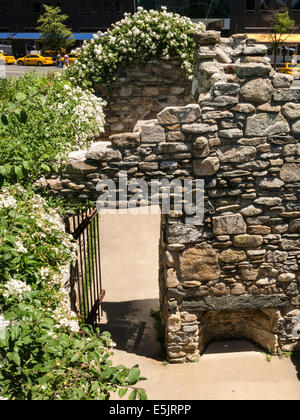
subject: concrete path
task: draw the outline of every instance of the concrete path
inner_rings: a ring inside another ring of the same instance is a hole
[[[102,274],[106,297],[103,307],[105,315],[101,325],[102,329],[110,331],[117,345],[113,359],[114,364],[124,364],[129,367],[139,364],[142,373],[148,380],[139,384],[146,389],[149,400],[300,400],[300,360],[274,357],[268,362],[265,354],[249,341],[212,342],[198,363],[193,363],[176,365],[163,363],[160,346],[156,339],[153,319],[150,315],[150,310],[159,310],[158,291],[158,245],[160,233],[160,217],[156,215],[107,215],[101,217]],[[117,394],[113,398],[118,399]]]

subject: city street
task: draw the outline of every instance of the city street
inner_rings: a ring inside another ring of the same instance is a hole
[[[25,66],[11,65],[7,65],[5,68],[6,74],[6,78],[13,77],[18,77],[23,75],[28,72],[36,71],[38,75],[39,74],[44,74],[56,72],[61,71],[61,69],[59,69],[55,66],[45,66],[41,67],[35,66]],[[295,88],[300,88],[300,79],[296,79],[298,80],[294,80],[292,87]]]
[[[13,77],[18,77],[23,75],[28,72],[36,71],[39,74],[46,74],[49,72],[54,72],[61,71],[61,70],[54,66],[45,66],[41,67],[35,66],[26,66],[10,65],[5,66],[6,78]]]
[[[300,80],[298,79],[296,80],[294,80],[292,87],[296,88],[300,88]]]

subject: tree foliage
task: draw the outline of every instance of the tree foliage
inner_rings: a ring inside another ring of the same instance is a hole
[[[297,28],[296,24],[294,20],[290,18],[288,9],[283,9],[281,10],[270,10],[266,13],[265,17],[265,21],[268,25],[270,29],[269,37],[273,53],[274,53],[274,65],[276,66],[277,51],[279,47],[284,46],[286,42],[288,42],[290,34],[294,32]]]
[[[43,46],[43,49],[47,49],[55,51],[59,51],[71,47],[74,43],[73,35],[72,30],[67,27],[65,23],[68,19],[68,16],[62,13],[61,9],[58,7],[54,7],[44,4],[45,13],[39,17],[37,30],[42,33],[39,39]]]

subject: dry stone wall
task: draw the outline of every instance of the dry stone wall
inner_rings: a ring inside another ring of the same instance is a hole
[[[100,84],[95,87],[96,94],[106,100],[108,104],[105,110],[106,120],[105,133],[107,138],[112,134],[132,131],[138,120],[142,120],[155,118],[158,113],[167,106],[176,105],[186,105],[194,101],[191,91],[192,82],[187,79],[185,72],[181,67],[179,60],[175,58],[166,60],[158,59],[154,59],[144,63],[138,61],[124,66],[118,70],[116,78],[111,87],[111,91],[107,89],[106,84]]]
[[[163,233],[160,254],[160,280],[161,308],[165,330],[165,345],[170,362],[194,361],[211,339],[247,337],[271,351],[299,349],[300,283],[299,263],[300,259],[300,149],[299,145],[300,125],[300,89],[291,89],[291,76],[274,73],[266,56],[266,47],[255,44],[243,34],[224,40],[217,31],[196,35],[197,49],[197,64],[193,90],[198,103],[185,106],[167,107],[157,115],[157,120],[140,121],[133,132],[110,136],[110,142],[95,143],[89,151],[71,155],[65,171],[60,176],[46,181],[52,193],[76,200],[86,197],[97,198],[96,185],[99,180],[107,178],[118,179],[120,172],[126,170],[129,179],[189,179],[202,178],[205,183],[205,214],[203,223],[189,225],[185,223],[185,214],[174,211],[162,218]]]

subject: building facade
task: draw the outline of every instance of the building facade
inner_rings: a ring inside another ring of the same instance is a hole
[[[277,51],[279,63],[282,62],[290,61],[293,54],[297,55],[298,63],[300,59],[300,0],[232,0],[231,17],[231,33],[248,33],[250,38],[255,38],[259,43],[263,43],[271,47],[272,43],[272,36],[269,35],[272,33],[272,27],[267,17],[270,10],[288,9],[289,15],[295,22],[295,28],[292,34],[282,36],[281,39],[283,41],[281,46]],[[271,55],[271,48],[270,50],[270,57]]]
[[[43,4],[47,4],[60,7],[64,13],[68,15],[69,19],[67,23],[73,32],[94,33],[100,30],[104,31],[113,23],[123,18],[124,11],[130,12],[134,12],[134,0],[120,0],[116,1],[102,0],[62,0],[58,1],[54,0],[0,0],[0,32],[9,32],[13,33],[24,32],[35,32],[38,18],[44,11]]]
[[[67,23],[75,34],[87,34],[86,40],[99,30],[104,31],[114,23],[122,19],[125,12],[134,13],[139,5],[147,9],[158,9],[165,5],[168,10],[205,23],[208,29],[217,29],[225,36],[237,33],[248,33],[262,43],[268,44],[268,37],[263,35],[270,33],[270,25],[265,21],[269,10],[287,7],[291,17],[300,28],[300,0],[112,0],[0,0],[0,39],[4,44],[9,43],[9,39],[13,37],[15,41],[21,35],[21,39],[25,39],[27,34],[36,32],[38,18],[44,12],[43,3],[60,7],[63,12],[69,16]],[[283,61],[295,52],[300,57],[300,30],[297,30],[298,35],[294,34],[293,38],[287,39],[287,49],[281,50],[279,55],[283,57]],[[29,50],[34,43],[35,36],[30,36],[25,51]]]
[[[231,33],[261,33],[266,32],[271,29],[266,23],[266,16],[269,10],[288,8],[290,17],[295,20],[296,24],[300,24],[300,0],[232,0],[231,17]]]
[[[168,10],[187,16],[194,19],[229,19],[231,0],[206,0],[202,1],[190,0],[119,0],[115,1],[103,0],[79,0],[75,1],[69,0],[0,0],[0,32],[9,32],[13,33],[24,32],[34,32],[37,25],[38,18],[44,11],[42,4],[46,3],[50,5],[59,6],[65,14],[69,16],[69,25],[74,32],[94,33],[100,30],[104,31],[113,23],[119,20],[123,17],[124,12],[134,12],[139,5],[147,9],[157,9],[163,6],[167,6]]]

